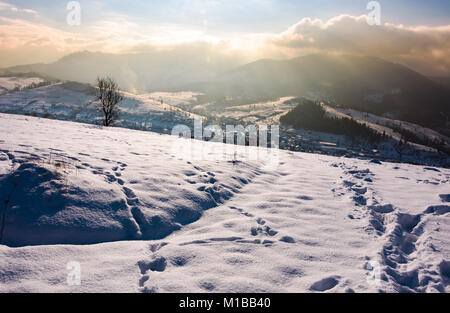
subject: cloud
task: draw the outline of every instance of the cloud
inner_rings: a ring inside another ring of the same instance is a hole
[[[261,58],[289,58],[319,52],[364,55],[374,56],[405,65],[426,75],[450,76],[450,25],[439,27],[405,27],[401,25],[385,24],[378,26],[368,26],[366,16],[357,16],[341,15],[327,21],[305,18],[282,32],[269,34],[265,33],[248,34],[226,33],[211,35],[205,29],[173,24],[152,24],[142,20],[132,19],[116,14],[105,16],[100,20],[73,28],[63,25],[59,27],[52,27],[27,19],[0,17],[0,67],[29,63],[50,62],[70,53],[83,50],[118,53],[129,52],[137,52],[149,46],[153,48],[171,49],[192,47],[187,53],[200,46],[198,42],[205,42],[213,49],[237,56],[249,62]],[[0,1],[0,10],[10,10],[12,6]]]
[[[405,27],[401,25],[386,24],[377,26],[368,25],[366,16],[357,17],[346,15],[341,15],[325,22],[321,20],[303,19],[282,33],[268,38],[266,43],[271,50],[276,50],[286,56],[295,56],[312,52],[320,52],[354,54],[374,56],[395,62],[401,63],[425,74],[434,75],[450,75],[450,34],[450,26],[436,27]]]
[[[0,0],[0,11],[7,11],[18,12],[22,12],[34,15],[38,15],[38,12],[34,10],[28,9],[20,9],[11,4],[5,2],[1,2]]]
[[[51,62],[69,53],[75,52],[81,49],[99,48],[94,45],[97,42],[87,38],[83,34],[67,32],[56,28],[33,22],[22,19],[4,17],[0,17],[0,67],[4,67],[23,64],[47,62]]]
[[[37,11],[30,9],[22,9],[21,11],[25,12],[26,13],[37,15],[38,13]]]
[[[0,1],[0,10],[10,10],[13,6],[10,4],[3,2]]]
[[[57,27],[52,27],[32,21],[16,18],[0,17],[0,67],[4,67],[23,64],[50,62],[71,53],[83,50],[112,53],[133,53],[148,49],[162,49],[177,50],[204,47],[198,44],[202,42],[222,50],[227,50],[231,48],[222,40],[208,36],[200,29],[183,27],[179,25],[163,24],[156,25],[133,21],[117,14],[110,14],[104,19],[88,24],[83,24],[79,27],[71,27],[64,25]]]

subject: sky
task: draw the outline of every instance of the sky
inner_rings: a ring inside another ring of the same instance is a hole
[[[370,28],[362,17],[370,13],[367,9],[368,0],[149,0],[100,0],[96,1],[80,0],[80,25],[68,25],[67,17],[72,11],[67,9],[68,1],[40,0],[0,0],[0,67],[29,63],[52,62],[67,54],[82,50],[118,53],[170,47],[191,42],[205,42],[211,45],[211,49],[240,53],[247,56],[249,60],[263,57],[286,58],[313,52],[327,52],[365,54],[377,54],[381,57],[403,63],[428,74],[450,76],[450,61],[445,60],[450,50],[450,0],[379,0],[381,24]]]

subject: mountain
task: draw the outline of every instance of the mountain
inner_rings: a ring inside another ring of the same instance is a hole
[[[450,89],[450,77],[428,77],[432,80]]]
[[[225,96],[268,97],[295,96],[305,96],[315,99],[330,100],[342,106],[353,108],[378,114],[386,114],[392,117],[418,123],[432,127],[443,127],[450,116],[450,91],[441,85],[418,73],[411,70],[404,66],[372,57],[348,56],[336,56],[318,54],[287,60],[260,60],[237,68],[222,75],[214,81],[190,87],[209,94],[209,100],[224,98]]]
[[[403,66],[372,57],[341,55],[316,54],[287,60],[262,59],[242,66],[240,59],[209,51],[205,48],[168,51],[153,51],[130,54],[113,54],[82,52],[69,55],[54,63],[22,66],[7,69],[2,72],[37,72],[59,79],[93,83],[97,76],[110,76],[115,77],[121,87],[129,91],[172,91],[191,90],[205,93],[201,101],[215,103],[220,108],[287,96],[306,97],[318,100],[327,100],[342,106],[419,124],[446,132],[450,114],[450,89],[437,82]]]
[[[37,88],[29,88],[19,92],[10,92],[0,96],[0,112],[4,113],[17,114],[87,123],[97,125],[101,124],[102,114],[94,102],[96,90],[91,85],[74,82],[63,82]],[[189,92],[176,94],[162,93],[135,95],[127,92],[123,92],[124,99],[120,103],[119,117],[114,126],[144,130],[150,130],[154,132],[167,133],[176,126],[181,124],[193,127],[193,119],[198,116],[188,113],[176,106],[182,103],[196,102],[195,94]],[[12,81],[0,78],[0,86],[7,90],[8,84],[13,86],[17,84],[27,85],[31,79],[16,79]]]
[[[63,80],[76,81],[84,83],[93,83],[98,76],[110,76],[116,79],[122,88],[129,91],[165,91],[176,90],[179,86],[202,81],[207,81],[229,69],[242,64],[237,58],[226,56],[203,49],[187,49],[182,52],[177,50],[169,51],[155,51],[125,54],[111,54],[95,52],[80,52],[69,55],[53,63],[47,64],[35,64],[11,67],[0,71],[4,74],[34,72]]]

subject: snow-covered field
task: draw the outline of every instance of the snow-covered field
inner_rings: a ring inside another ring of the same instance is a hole
[[[278,168],[264,168],[266,161],[186,160],[175,152],[190,144],[208,151],[212,157],[223,144],[195,141],[153,133],[4,114],[0,114],[0,197],[5,224],[0,254],[0,292],[377,292],[450,292],[450,170],[405,164],[394,164],[284,151],[280,151]],[[68,285],[67,278],[74,261],[81,267],[81,285]]]
[[[40,78],[32,77],[27,78],[13,77],[0,77],[0,94],[4,91],[10,91],[16,88],[21,88],[29,86],[33,84],[37,84],[43,82],[44,80]]]
[[[256,103],[245,105],[240,105],[223,108],[212,108],[213,103],[199,104],[193,107],[194,112],[204,112],[209,114],[214,113],[215,116],[223,118],[229,118],[241,121],[246,124],[250,123],[259,124],[275,125],[279,124],[280,117],[288,112],[292,109],[297,106],[296,101],[290,101],[296,98],[294,97],[283,97],[273,101],[269,101]]]
[[[283,97],[278,100],[252,104],[239,106],[235,106],[226,108],[225,112],[218,115],[232,118],[239,119],[245,122],[254,123],[279,124],[279,120],[280,116],[284,115],[292,109],[297,106],[297,102],[291,102],[295,97]]]
[[[22,91],[15,93],[0,95],[0,112],[6,113],[23,114],[56,119],[97,124],[101,124],[102,116],[94,102],[95,89],[89,85],[72,82],[66,82]],[[196,101],[196,94],[190,93],[165,93],[136,95],[124,92],[124,99],[120,104],[120,119],[116,125],[124,127],[166,133],[176,125],[181,124],[191,125],[196,116],[175,106],[191,101]]]

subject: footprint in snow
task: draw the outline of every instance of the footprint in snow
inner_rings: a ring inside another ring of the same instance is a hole
[[[450,212],[450,206],[446,205],[434,205],[436,206],[431,206],[427,208],[427,210],[423,213],[427,214],[442,215],[444,215]]]
[[[123,186],[123,190],[127,198],[135,198],[137,197],[135,193],[130,188],[124,187]]]
[[[281,242],[290,243],[294,243],[296,242],[295,239],[289,236],[283,236],[280,240]]]
[[[152,253],[153,251],[153,253],[160,250],[162,248],[168,245],[168,243],[164,242],[157,244],[151,244],[149,248]]]
[[[257,221],[258,224],[261,225],[265,225],[266,221],[260,218],[258,218]]]
[[[175,256],[177,257],[173,257],[170,259],[170,263],[174,266],[178,267],[182,267],[186,265],[189,261],[190,258],[185,256]]]
[[[440,198],[442,202],[450,202],[450,194],[443,194],[439,195]]]
[[[250,231],[250,232],[252,236],[256,236],[260,234],[268,235],[268,236],[272,237],[278,234],[278,231],[273,230],[271,227],[267,226],[263,227],[252,227]]]
[[[339,276],[333,276],[331,277],[325,278],[316,282],[312,285],[311,284],[310,290],[315,291],[323,292],[331,289],[338,285],[339,281],[341,277]]]
[[[309,201],[313,200],[313,198],[309,196],[298,196],[297,198],[301,200]]]
[[[142,275],[146,274],[148,271],[161,272],[165,271],[165,270],[167,266],[167,260],[163,257],[157,257],[153,259],[154,260],[148,262],[144,261],[139,261],[138,264],[139,267]]]

